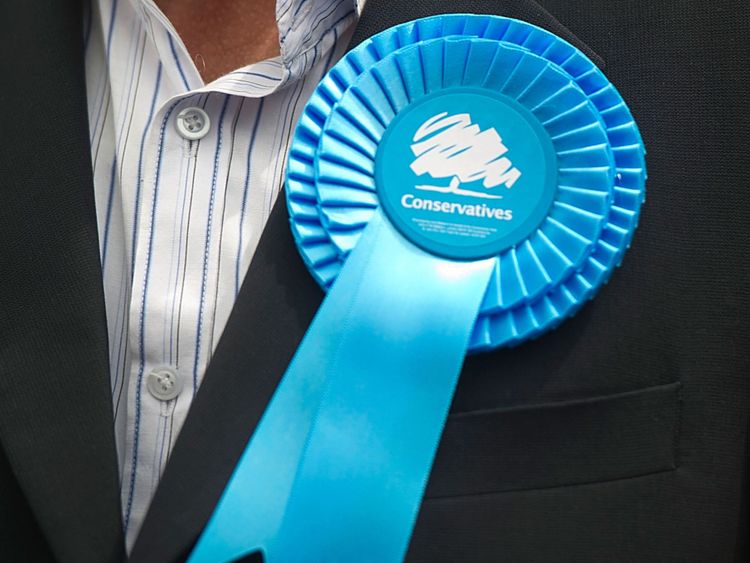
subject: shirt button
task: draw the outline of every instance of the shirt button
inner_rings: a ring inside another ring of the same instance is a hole
[[[208,115],[203,109],[196,107],[189,107],[180,111],[176,118],[176,128],[182,137],[189,140],[198,140],[204,137],[210,131],[210,120]]]
[[[183,387],[183,380],[176,371],[168,367],[159,367],[150,372],[147,378],[147,387],[152,396],[161,401],[168,401],[178,396]]]

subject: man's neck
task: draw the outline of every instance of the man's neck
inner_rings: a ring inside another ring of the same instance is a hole
[[[155,0],[159,7],[170,20],[185,44],[205,82],[209,82],[237,68],[279,55],[279,41],[274,0]]]

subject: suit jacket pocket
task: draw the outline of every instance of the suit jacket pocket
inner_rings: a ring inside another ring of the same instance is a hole
[[[605,481],[651,474],[676,468],[680,412],[680,382],[613,395],[556,403],[452,414],[448,419],[426,491],[426,498],[552,487]]]

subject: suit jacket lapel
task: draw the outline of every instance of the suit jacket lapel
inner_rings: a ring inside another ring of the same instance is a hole
[[[46,0],[26,1],[3,2],[0,13],[9,24],[0,36],[0,50],[7,54],[0,63],[0,73],[6,82],[1,91],[3,146],[0,156],[0,296],[0,440],[20,484],[57,559],[68,562],[121,560],[124,554],[121,526],[118,475],[111,408],[106,328],[93,193],[84,80],[82,15],[80,3]]]
[[[233,311],[172,453],[133,550],[130,560],[140,562],[159,562],[184,560],[211,514],[236,464],[317,309],[323,296],[299,257],[290,232],[283,194],[277,202],[264,231]],[[577,45],[602,67],[601,59],[541,7],[531,0],[467,0],[395,3],[388,0],[368,0],[352,40],[352,47],[375,33],[399,23],[448,11],[496,14],[519,18],[547,28]],[[170,523],[166,534],[163,522]]]
[[[568,41],[582,51],[600,68],[604,68],[604,62],[601,57],[557,19],[534,0],[454,0],[448,3],[437,0],[410,2],[399,2],[396,10],[394,2],[387,0],[367,0],[366,9],[353,35],[350,47],[354,47],[371,36],[391,27],[412,20],[442,13],[466,13],[500,15],[522,20],[544,28]]]

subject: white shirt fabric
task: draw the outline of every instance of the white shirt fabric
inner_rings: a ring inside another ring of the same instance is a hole
[[[222,332],[268,216],[282,185],[289,140],[304,104],[327,69],[343,54],[359,10],[355,0],[277,0],[281,56],[233,71],[206,86],[177,32],[152,0],[91,0],[85,27],[87,90],[94,180],[109,335],[112,395],[121,472],[123,514],[128,550],[132,546],[173,445]],[[211,121],[209,133],[200,140],[185,140],[174,124],[179,111],[190,106],[205,109]],[[163,365],[174,369],[184,388],[176,398],[166,401],[158,399],[147,390],[148,373]]]

